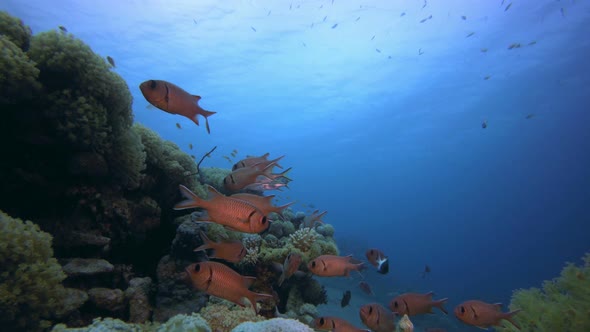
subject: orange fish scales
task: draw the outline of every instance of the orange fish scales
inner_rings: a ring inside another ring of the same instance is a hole
[[[202,199],[185,187],[180,185],[181,192],[187,199],[175,205],[173,209],[179,210],[198,207],[206,209],[208,216],[200,221],[214,222],[240,232],[253,233],[258,233],[264,231],[269,225],[266,216],[262,212],[249,202],[225,196],[209,185],[208,188],[211,198],[207,200]]]
[[[186,270],[190,277],[195,288],[208,294],[222,298],[244,307],[243,299],[247,297],[256,312],[256,301],[268,298],[273,298],[272,295],[256,293],[247,289],[256,278],[250,277],[244,277],[222,263],[210,262],[206,262],[194,263],[188,266]]]

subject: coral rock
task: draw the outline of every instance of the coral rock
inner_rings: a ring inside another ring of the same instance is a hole
[[[151,307],[149,301],[149,295],[152,285],[152,280],[148,277],[143,278],[135,278],[129,281],[129,288],[125,292],[125,296],[129,304],[129,321],[133,323],[145,323],[150,319],[151,313]]]
[[[75,258],[70,261],[65,265],[63,267],[64,272],[70,277],[81,276],[91,276],[104,273],[110,273],[114,271],[114,266],[107,261],[102,259],[89,259]]]
[[[125,306],[125,297],[123,291],[119,289],[97,288],[93,288],[88,291],[89,299],[97,308],[115,313],[123,310]]]
[[[65,317],[75,311],[79,309],[89,298],[88,294],[85,291],[73,288],[65,288],[65,299],[56,315],[57,318],[61,318]]]
[[[291,319],[277,318],[264,321],[255,323],[251,322],[242,323],[232,330],[232,332],[311,332],[315,331],[308,326],[295,320]]]

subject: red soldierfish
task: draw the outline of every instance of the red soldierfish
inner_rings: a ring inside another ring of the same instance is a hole
[[[304,228],[306,227],[313,228],[319,223],[324,223],[321,219],[323,216],[327,214],[327,210],[319,214],[319,210],[314,210],[311,215],[307,216],[305,216],[300,226],[300,228]]]
[[[247,298],[250,302],[256,313],[257,311],[256,304],[257,300],[272,299],[273,295],[263,294],[253,292],[248,289],[255,280],[255,278],[242,276],[230,268],[223,264],[215,262],[208,261],[190,264],[186,269],[194,287],[198,290],[214,296],[222,298],[244,307],[243,299]]]
[[[183,195],[187,199],[175,205],[173,209],[178,210],[200,207],[207,210],[207,217],[199,220],[203,222],[213,222],[224,226],[230,229],[247,233],[259,233],[265,230],[270,226],[266,216],[260,210],[250,203],[245,201],[225,196],[209,185],[208,188],[210,195],[210,200],[203,200],[184,186],[180,185],[180,190]]]
[[[286,258],[283,265],[281,277],[280,275],[278,282],[278,286],[280,287],[284,281],[284,280],[288,279],[298,270],[301,263],[302,259],[300,255],[296,253],[290,253]]]
[[[366,256],[369,261],[373,266],[377,267],[377,271],[382,274],[387,274],[389,270],[389,262],[387,257],[380,250],[373,248],[368,250],[367,249]]]
[[[250,156],[238,162],[232,167],[232,171],[233,171],[239,168],[248,167],[253,166],[262,162],[268,161],[267,159],[269,155],[269,153],[265,153],[264,155],[258,157]],[[283,168],[277,163],[274,165],[278,167],[279,168]],[[283,157],[281,157],[274,160],[275,162],[282,158]]]
[[[205,233],[201,231],[200,236],[203,242],[204,243],[193,251],[199,251],[209,249],[213,250],[212,254],[207,256],[210,258],[222,259],[229,262],[234,263],[238,263],[246,255],[246,251],[241,241],[215,242],[211,241],[206,235]]]
[[[486,329],[492,326],[499,326],[502,319],[505,319],[515,326],[520,331],[520,327],[512,319],[515,314],[521,311],[520,309],[505,313],[501,311],[502,305],[499,303],[491,304],[476,300],[470,300],[458,305],[454,310],[455,316],[465,324],[476,326],[483,329]]]
[[[394,319],[395,320],[393,313],[381,305],[377,303],[371,303],[362,306],[360,310],[360,317],[363,323],[373,331],[376,332],[391,332],[396,330]]]
[[[198,105],[198,101],[202,98],[199,96],[190,94],[181,88],[169,82],[161,80],[149,80],[140,84],[140,90],[147,101],[156,107],[171,114],[176,114],[184,116],[190,119],[199,126],[198,115],[202,115],[205,119],[207,132],[210,133],[210,130],[207,118],[217,112],[206,111]]]
[[[449,314],[444,307],[444,303],[449,299],[447,298],[435,301],[432,299],[433,295],[433,291],[425,294],[409,293],[402,294],[391,300],[390,305],[391,310],[401,316],[405,314],[411,316],[420,314],[433,313],[432,307],[437,307],[446,314]]]
[[[321,255],[308,263],[308,269],[315,275],[323,277],[349,276],[351,270],[359,271],[364,268],[363,263],[352,263],[353,258],[349,256]]]
[[[312,324],[313,328],[321,331],[342,332],[370,332],[369,330],[357,328],[347,321],[343,319],[335,317],[329,317],[319,317],[314,320]]]
[[[257,207],[263,214],[268,216],[272,212],[276,213],[282,217],[282,211],[296,202],[292,202],[281,206],[273,206],[271,202],[275,195],[267,196],[262,196],[253,194],[243,193],[234,194],[229,197],[239,199],[249,202],[253,205]]]

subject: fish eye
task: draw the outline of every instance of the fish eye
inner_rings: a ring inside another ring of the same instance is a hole
[[[394,307],[397,308],[398,308],[398,303],[396,300],[394,303]]]
[[[155,80],[150,80],[150,87],[151,89],[155,89],[157,84]]]
[[[265,216],[263,216],[261,222],[263,223],[261,224],[266,224],[267,220],[267,217]]]
[[[196,264],[194,270],[195,272],[199,272],[200,270],[200,264]]]
[[[311,266],[312,264],[312,268],[315,268],[316,266],[316,262],[314,261],[313,260]]]
[[[464,306],[461,306],[461,310],[460,308],[461,312],[461,313],[465,313],[465,310]]]
[[[374,250],[370,250],[370,253],[371,255],[374,254]]]
[[[321,319],[320,317],[319,324],[320,322],[320,326],[325,324],[325,321],[323,317]]]
[[[372,314],[373,308],[372,306],[369,306],[369,314]]]

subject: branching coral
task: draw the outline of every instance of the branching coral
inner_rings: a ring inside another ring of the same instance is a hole
[[[513,319],[521,328],[521,332],[530,331],[540,332],[561,331],[586,331],[590,325],[590,252],[583,257],[584,265],[579,267],[569,262],[563,269],[560,276],[552,280],[544,281],[542,289],[535,288],[516,290],[513,295],[509,310],[523,309]],[[499,331],[518,331],[512,324],[505,324],[505,326],[497,329]]]
[[[246,234],[242,240],[244,247],[246,250],[246,254],[244,258],[240,262],[240,264],[249,265],[253,265],[258,262],[259,256],[260,246],[262,242],[262,238],[257,234]]]
[[[289,240],[292,245],[303,252],[307,252],[310,251],[319,234],[312,228],[307,227],[299,230],[289,236]]]
[[[17,330],[24,329],[35,330],[39,328],[43,318],[49,318],[57,312],[63,305],[65,292],[61,283],[66,277],[54,256],[51,244],[52,239],[51,235],[40,230],[38,226],[32,222],[12,218],[0,211],[0,324],[3,330]]]

